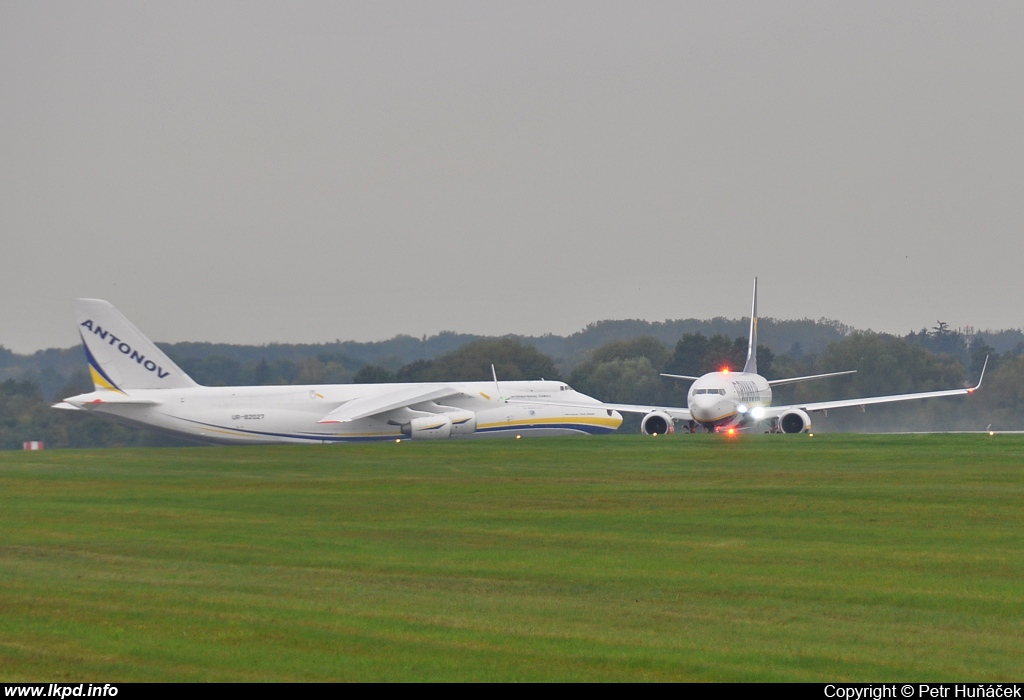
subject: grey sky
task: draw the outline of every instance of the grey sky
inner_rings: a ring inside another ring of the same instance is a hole
[[[569,333],[600,319],[743,316],[754,274],[761,278],[760,313],[781,318],[830,317],[858,327],[904,333],[936,322],[1002,329],[1024,325],[1021,287],[1024,229],[1024,3],[875,2],[587,2],[66,3],[0,2],[0,226],[4,264],[0,284],[0,344],[20,352],[77,343],[69,301],[81,295],[109,299],[150,336],[163,341],[292,342],[383,339],[398,333]]]

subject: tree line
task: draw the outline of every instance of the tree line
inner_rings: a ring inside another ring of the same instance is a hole
[[[161,349],[205,383],[242,384],[297,383],[308,377],[327,376],[329,381],[351,382],[356,372],[366,364],[383,367],[393,373],[418,360],[428,361],[477,340],[485,340],[482,336],[445,332],[428,337],[396,336],[388,340],[369,342],[342,341],[314,344],[235,345],[201,342],[157,343]],[[610,320],[593,323],[571,335],[510,336],[550,357],[565,375],[599,348],[611,342],[651,336],[671,349],[685,335],[745,337],[749,320],[718,318],[708,320],[681,319],[652,322],[640,320]],[[39,385],[45,397],[54,398],[84,365],[81,347],[41,350],[24,356],[0,347],[0,383],[6,379],[29,380]],[[819,356],[827,346],[851,334],[853,329],[837,321],[826,319],[779,320],[768,317],[759,319],[759,341],[774,351],[798,359],[806,355]],[[1024,332],[1019,329],[986,333],[985,338],[998,352],[1007,352],[1024,345]],[[933,342],[933,332],[925,329],[915,335],[923,342]]]

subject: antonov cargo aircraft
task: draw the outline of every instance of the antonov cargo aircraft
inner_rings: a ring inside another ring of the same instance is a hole
[[[205,387],[197,384],[109,303],[100,300],[80,299],[75,302],[76,317],[95,391],[65,399],[56,408],[89,411],[130,425],[145,426],[199,441],[242,444],[294,443],[325,443],[382,440],[533,436],[612,433],[623,421],[616,411],[558,381],[534,381],[484,382],[220,387]],[[512,399],[538,401],[537,405],[511,403]]]
[[[694,382],[687,393],[687,408],[679,408],[622,404],[603,404],[610,410],[645,414],[641,424],[641,431],[649,435],[672,433],[676,423],[684,424],[691,432],[699,426],[708,432],[723,432],[752,431],[764,426],[771,432],[792,433],[810,432],[811,426],[810,413],[845,407],[863,407],[869,405],[930,398],[971,394],[979,388],[987,365],[987,357],[977,385],[969,388],[808,403],[785,406],[772,406],[772,387],[815,379],[850,374],[855,370],[775,380],[767,380],[757,372],[756,352],[757,342],[757,281],[755,277],[747,357],[742,373],[725,369],[698,377],[669,374],[663,376]],[[558,404],[567,407],[574,404],[557,397]],[[516,400],[526,405],[533,405],[533,399]]]

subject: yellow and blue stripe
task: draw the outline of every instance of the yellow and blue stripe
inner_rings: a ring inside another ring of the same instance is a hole
[[[103,369],[89,349],[89,347],[80,333],[84,350],[86,355],[90,373],[95,389],[104,389],[123,394],[126,394],[116,384]]]

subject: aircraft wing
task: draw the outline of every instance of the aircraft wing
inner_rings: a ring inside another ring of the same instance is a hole
[[[808,412],[825,411],[836,408],[855,407],[887,403],[942,397],[971,394],[976,387],[971,388],[882,396],[798,404],[787,406],[773,406],[765,410],[766,417],[780,416],[790,409],[798,408]]]
[[[342,423],[353,421],[389,411],[460,394],[459,390],[447,386],[409,385],[383,393],[370,395],[351,400],[334,409],[318,422],[322,424]]]
[[[665,413],[675,420],[691,420],[690,409],[677,407],[653,406],[599,402],[595,403],[577,403],[546,401],[539,401],[509,399],[507,403],[541,405],[592,409],[596,408],[623,412],[647,414],[656,411]]]
[[[825,411],[836,408],[855,407],[914,400],[972,394],[981,386],[988,361],[987,356],[976,386],[959,389],[924,392],[852,399],[848,399],[783,406],[775,406],[767,408],[765,412],[765,417],[779,417],[791,409],[799,408],[807,412]]]
[[[622,404],[610,404],[606,403],[601,406],[607,409],[615,410],[623,412],[647,414],[652,412],[659,411],[668,415],[675,420],[687,421],[691,420],[691,414],[688,408],[675,407],[653,406]]]

